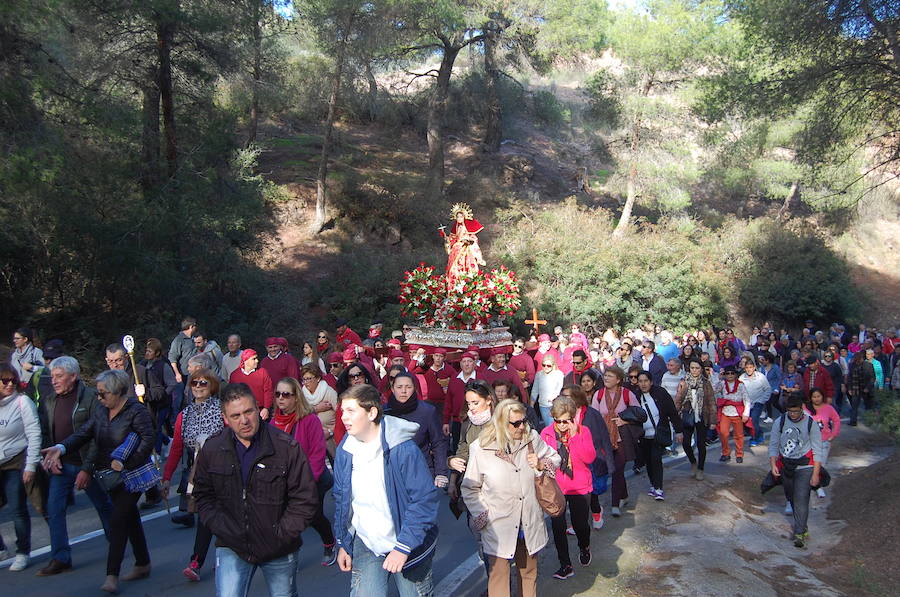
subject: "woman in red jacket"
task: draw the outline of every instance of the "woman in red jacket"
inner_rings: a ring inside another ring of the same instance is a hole
[[[218,394],[220,387],[219,376],[209,369],[199,369],[192,374],[188,382],[193,398],[192,402],[177,415],[170,451],[163,474],[162,489],[163,495],[167,495],[173,474],[184,454],[184,467],[179,492],[186,495],[196,455],[207,438],[220,432],[225,426]],[[188,565],[182,572],[191,581],[200,581],[199,573],[205,561],[213,534],[198,516],[193,551]],[[172,516],[173,522],[187,526],[194,526],[194,517],[192,505],[188,499],[188,511]]]
[[[325,494],[333,485],[333,476],[325,466],[326,444],[324,432],[319,418],[305,398],[301,384],[294,378],[288,377],[280,380],[274,393],[275,399],[275,408],[270,424],[292,436],[299,444],[306,456],[316,482],[319,500],[317,510],[310,524],[320,536],[324,547],[323,566],[330,566],[336,562],[335,540],[330,523],[324,514],[323,507]],[[304,372],[315,371],[315,366],[304,366]]]
[[[590,538],[590,496],[593,486],[591,465],[597,456],[590,429],[576,422],[577,406],[569,396],[559,396],[553,401],[550,412],[554,422],[541,431],[541,437],[547,445],[555,449],[561,457],[561,464],[556,473],[556,479],[566,499],[566,508],[569,512],[579,547],[579,560],[582,566],[587,566],[591,563]],[[565,579],[574,575],[570,557],[566,532],[566,513],[564,510],[560,515],[551,519],[552,530],[561,568],[552,576],[558,579]]]

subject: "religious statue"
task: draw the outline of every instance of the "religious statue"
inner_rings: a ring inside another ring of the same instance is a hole
[[[483,226],[475,219],[471,207],[465,203],[456,203],[451,210],[451,215],[454,221],[450,229],[450,234],[445,234],[443,225],[440,229],[441,235],[445,240],[445,248],[448,254],[448,260],[446,274],[447,288],[449,293],[454,288],[460,276],[467,273],[479,271],[479,266],[486,265],[480,249],[477,234],[483,230]]]

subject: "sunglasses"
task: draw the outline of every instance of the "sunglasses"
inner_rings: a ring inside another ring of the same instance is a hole
[[[580,365],[584,364],[584,361],[578,360],[580,361],[577,361],[573,360],[572,363],[574,365]]]
[[[114,395],[112,392],[108,391],[101,391],[97,390],[96,394],[99,399],[105,399],[107,396]]]
[[[277,391],[273,393],[275,398],[280,398],[285,397],[294,396],[294,392]]]
[[[205,387],[209,385],[209,381],[204,379],[196,379],[191,382],[191,386],[196,387]]]
[[[553,419],[556,424],[561,424],[559,425],[571,423],[574,422],[570,419],[564,420],[557,419]]]
[[[336,368],[341,366],[341,363],[332,363],[328,366],[330,366],[330,368]]]
[[[543,364],[542,367],[545,368],[551,368],[554,366],[551,364]]]
[[[521,419],[517,421],[509,421],[508,424],[516,428],[518,428],[523,425],[526,421],[525,419]]]
[[[349,377],[352,379],[356,379],[364,377],[364,374],[360,372],[361,373],[353,373],[349,374]]]
[[[9,377],[5,378],[0,378],[0,382],[4,385],[8,385],[15,384],[16,382],[15,378]]]

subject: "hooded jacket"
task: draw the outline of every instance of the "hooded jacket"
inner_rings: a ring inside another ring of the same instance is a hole
[[[437,536],[438,493],[421,451],[412,440],[420,425],[416,423],[390,416],[384,416],[380,423],[383,455],[385,488],[396,535],[396,550],[408,555],[404,570],[428,560],[434,552]],[[353,455],[344,448],[347,438],[337,448],[334,464],[334,478],[333,495],[335,502],[335,510],[333,527],[337,545],[351,555],[355,534],[351,525],[352,486],[351,481]]]

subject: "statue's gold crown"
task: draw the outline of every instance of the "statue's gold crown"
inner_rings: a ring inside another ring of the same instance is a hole
[[[451,220],[455,220],[457,214],[462,212],[466,220],[470,220],[474,219],[474,215],[472,210],[470,206],[466,203],[457,203],[452,206],[451,211]]]

